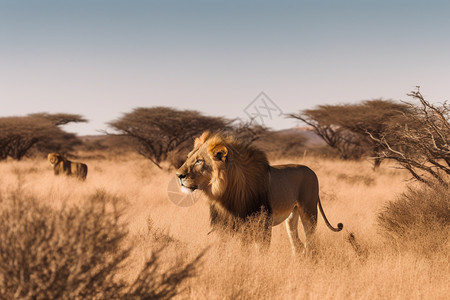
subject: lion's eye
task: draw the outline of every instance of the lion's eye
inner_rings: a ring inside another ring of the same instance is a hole
[[[196,160],[195,165],[199,165],[203,163],[203,161],[201,160]]]

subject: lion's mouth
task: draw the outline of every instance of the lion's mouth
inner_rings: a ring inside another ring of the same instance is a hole
[[[198,188],[195,186],[189,187],[185,186],[181,186],[181,191],[184,193],[188,194],[193,192]]]
[[[198,186],[194,185],[190,186],[186,186],[181,179],[179,179],[180,187],[181,187],[181,191],[185,193],[191,193],[198,189]]]

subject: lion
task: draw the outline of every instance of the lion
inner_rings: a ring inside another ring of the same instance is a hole
[[[317,175],[309,168],[303,165],[270,165],[264,152],[252,146],[248,146],[240,142],[233,137],[218,133],[213,133],[206,131],[199,137],[195,139],[194,146],[183,165],[176,172],[183,192],[188,193],[198,190],[202,191],[208,198],[210,206],[210,223],[213,231],[217,229],[226,227],[234,231],[238,231],[241,224],[246,224],[255,216],[263,216],[263,222],[259,222],[259,230],[263,232],[262,237],[258,239],[267,249],[271,239],[271,227],[278,225],[284,221],[288,234],[293,253],[305,253],[316,227],[317,223],[318,207],[326,224],[333,231],[338,232],[343,229],[343,224],[339,223],[336,228],[331,225],[324,213],[319,196],[319,187]],[[298,235],[298,221],[300,217],[306,237],[304,245]]]
[[[48,160],[53,167],[55,175],[64,174],[70,176],[74,176],[81,180],[85,180],[87,176],[88,168],[86,164],[78,162],[73,162],[68,160],[58,153],[48,153]]]

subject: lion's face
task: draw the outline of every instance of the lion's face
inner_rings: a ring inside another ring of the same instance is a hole
[[[217,143],[213,140],[208,140],[208,134],[205,134],[195,140],[194,150],[189,153],[186,161],[177,171],[177,176],[179,179],[183,192],[189,193],[197,189],[204,191],[208,194],[212,192],[217,184],[218,180],[221,180],[220,175],[222,170],[224,169],[228,151],[225,145]]]
[[[48,160],[53,166],[57,164],[62,158],[60,154],[56,153],[49,153],[48,156]]]

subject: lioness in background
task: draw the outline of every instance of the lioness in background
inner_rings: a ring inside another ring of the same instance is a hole
[[[86,164],[77,162],[73,162],[65,158],[61,155],[57,153],[48,153],[48,159],[53,167],[55,175],[64,174],[70,176],[74,176],[82,180],[86,179],[88,169]]]

